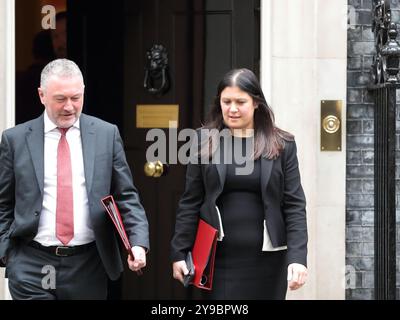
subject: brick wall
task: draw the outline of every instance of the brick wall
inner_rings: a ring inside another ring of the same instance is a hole
[[[347,271],[355,271],[355,281],[351,282],[354,286],[346,289],[346,299],[374,299],[374,175],[374,107],[371,97],[366,88],[371,81],[370,74],[370,67],[372,63],[372,57],[375,51],[374,44],[374,36],[371,30],[372,14],[371,15],[372,0],[349,0],[348,58],[347,73],[347,164],[346,185],[346,259]],[[400,23],[400,0],[391,0],[392,16],[394,22]],[[399,249],[397,249],[397,296],[399,297],[400,278],[399,257]],[[400,141],[398,133],[397,138],[396,154],[398,163],[400,164]],[[400,170],[396,170],[396,185],[400,187]],[[400,200],[399,188],[397,188],[396,207],[399,208]],[[399,248],[400,228],[397,223],[397,248]],[[397,132],[400,133],[400,121],[399,112],[397,112]],[[399,221],[400,213],[397,209],[397,221]],[[397,101],[400,101],[400,95],[398,91]]]

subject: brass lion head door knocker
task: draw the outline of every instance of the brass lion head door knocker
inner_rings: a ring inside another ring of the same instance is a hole
[[[159,95],[163,94],[167,92],[169,88],[168,63],[168,54],[165,46],[154,44],[151,49],[146,52],[146,62],[144,83],[144,87],[150,94],[155,95]]]

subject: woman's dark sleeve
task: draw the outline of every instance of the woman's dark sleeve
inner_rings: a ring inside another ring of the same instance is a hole
[[[284,183],[283,208],[282,208],[286,223],[287,242],[288,250],[288,264],[293,263],[299,263],[307,266],[307,240],[308,242],[306,215],[306,201],[304,192],[302,187],[298,165],[296,142],[290,141],[286,143],[284,154],[284,174],[285,178]]]
[[[200,164],[189,163],[187,167],[185,189],[183,194],[179,202],[176,216],[175,231],[171,243],[171,261],[177,261],[184,260],[188,251],[192,248],[195,239],[199,216],[200,208],[203,202],[204,196],[204,187],[202,175],[202,169]]]

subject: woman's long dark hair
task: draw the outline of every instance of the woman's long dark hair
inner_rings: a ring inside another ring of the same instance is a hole
[[[222,91],[227,87],[232,87],[236,86],[243,91],[250,95],[258,106],[255,110],[254,115],[254,159],[258,159],[262,156],[270,159],[274,159],[278,157],[284,148],[286,141],[290,141],[294,139],[293,135],[275,126],[274,113],[267,103],[258,80],[254,73],[247,69],[243,68],[241,69],[234,69],[225,74],[223,78],[220,82],[217,89],[217,94],[209,112],[205,123],[203,129],[216,129],[220,131],[226,127],[224,123],[220,101]],[[213,139],[210,136],[210,141]]]

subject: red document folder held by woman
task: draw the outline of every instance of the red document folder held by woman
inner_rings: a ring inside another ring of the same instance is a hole
[[[199,221],[198,228],[194,245],[192,251],[192,255],[194,267],[194,277],[192,283],[195,286],[202,289],[211,290],[213,277],[215,256],[218,230],[213,227],[203,220],[201,218]]]
[[[131,245],[125,230],[119,210],[112,195],[109,195],[100,200],[103,206],[107,212],[113,223],[121,239],[125,249],[134,261],[134,257],[131,249]],[[142,274],[142,270],[138,270],[137,272],[138,276]]]

